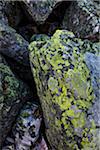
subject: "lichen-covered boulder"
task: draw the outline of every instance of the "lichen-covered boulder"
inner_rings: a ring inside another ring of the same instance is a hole
[[[24,83],[16,78],[14,74],[12,72],[2,56],[0,54],[0,150],[3,142],[4,142],[5,138],[10,130],[11,130],[12,124],[15,120],[16,116],[17,116],[20,109],[24,103],[25,102],[28,100],[30,100],[32,98],[30,90],[28,86]]]
[[[57,30],[55,34],[49,40],[39,41],[34,41],[29,45],[31,66],[36,84],[42,107],[46,126],[46,132],[47,138],[51,146],[51,149],[56,150],[65,150],[67,149],[72,150],[79,149],[84,150],[89,149],[87,150],[93,149],[98,150],[100,146],[100,117],[99,119],[100,114],[100,110],[99,89],[100,85],[99,80],[100,71],[99,66],[100,62],[100,58],[98,55],[100,43],[92,43],[88,40],[82,41],[81,39],[75,38],[75,35],[73,33],[66,30]]]
[[[41,24],[45,23],[46,20],[51,13],[54,8],[55,7],[57,3],[61,2],[63,0],[48,0],[34,1],[29,1],[31,0],[27,1],[29,0],[25,1],[23,0],[23,3],[21,0],[22,6],[23,9],[24,7],[24,13],[25,11],[27,15],[28,13],[29,19],[30,17],[32,21],[33,19],[37,24]]]
[[[88,38],[92,40],[96,40],[95,37],[95,35],[98,39],[99,37],[99,28],[100,18],[99,20],[100,12],[99,1],[89,0],[75,0],[77,1],[73,1],[70,6],[66,11],[63,21],[62,26],[63,29],[66,29],[74,32],[77,37],[86,38],[84,37]]]

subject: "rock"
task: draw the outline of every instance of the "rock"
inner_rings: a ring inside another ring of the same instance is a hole
[[[28,42],[30,39],[30,38],[35,32],[38,33],[37,27],[36,27],[35,23],[31,20],[30,20],[28,16],[25,15],[24,11],[21,6],[19,1],[5,1],[4,4],[5,2],[5,7],[1,6],[3,7],[3,10],[0,12],[3,12],[7,18],[9,26],[10,26],[16,30],[17,32],[18,33],[24,37],[24,40],[25,38]]]
[[[35,145],[35,143],[39,137],[39,133],[42,119],[42,117],[40,113],[39,107],[35,104],[31,103],[28,103],[22,110],[17,120],[16,119],[16,124],[13,130],[15,137],[15,141],[16,149],[19,150],[21,149],[28,150],[34,145]]]
[[[18,150],[28,150],[33,147],[34,147],[40,137],[40,129],[42,118],[42,114],[38,105],[33,101],[31,102],[27,102],[21,110],[16,120],[15,124],[12,129],[12,132],[9,137],[8,136],[5,143],[5,147],[4,145],[3,149],[11,147],[13,147]]]
[[[100,64],[100,56],[94,54],[89,52],[86,52],[85,55],[85,61],[91,73],[91,78],[92,84],[94,91],[95,95],[95,99],[93,107],[91,108],[89,113],[93,114],[94,119],[96,123],[96,126],[99,127],[100,125],[100,116],[99,118],[100,112],[100,100],[99,95],[100,97],[100,91],[98,90],[100,87],[100,81],[97,80],[100,78],[100,66],[99,68]]]
[[[42,137],[41,141],[37,143],[37,144],[34,149],[35,150],[48,150],[48,147],[46,142],[43,137]]]
[[[5,14],[5,2],[2,0],[0,2],[0,21],[1,19],[4,23],[5,21],[5,24],[8,24],[8,20],[6,15]]]
[[[5,4],[4,11],[3,11],[6,16],[8,20],[8,24],[12,27],[16,29],[19,25],[22,19],[23,19],[23,15],[24,17],[22,10],[21,12],[21,8],[18,2],[19,1],[4,1]]]
[[[11,58],[21,64],[27,66],[29,66],[28,52],[27,48],[28,46],[28,42],[26,40],[25,41],[23,37],[16,33],[16,31],[12,28],[6,25],[1,21],[0,24],[0,53],[1,53],[6,56]]]
[[[90,41],[90,39],[94,41],[98,40],[99,36],[99,22],[100,22],[99,18],[100,14],[99,1],[89,0],[82,0],[80,1],[76,0],[78,1],[73,1],[69,8],[66,11],[62,25],[62,28],[65,29],[69,30],[75,33],[76,36],[80,38],[80,37],[83,38],[88,38]],[[95,38],[94,36],[95,34]]]
[[[6,25],[2,22],[0,22],[0,53],[4,55],[7,59],[6,61],[8,61],[8,62],[11,67],[21,79],[26,81],[27,82],[31,83],[33,79],[30,66],[29,59],[28,44],[29,44],[21,35],[17,34],[15,30],[7,25]]]
[[[60,149],[66,150],[66,146],[68,150],[80,149],[82,150],[89,149],[93,149],[98,150],[100,146],[99,142],[100,136],[100,123],[97,116],[100,116],[99,101],[98,97],[100,84],[98,78],[100,74],[99,66],[98,59],[97,60],[100,43],[93,43],[87,40],[82,41],[81,39],[76,38],[74,34],[66,30],[57,30],[55,34],[48,40],[40,41],[34,41],[29,45],[31,66],[36,84],[42,107],[45,121],[47,138],[51,146],[51,149],[56,150],[62,150]]]
[[[0,149],[8,133],[11,129],[12,125],[15,120],[16,116],[17,116],[19,111],[24,103],[29,100],[32,99],[31,93],[29,88],[26,84],[21,81],[17,79],[10,69],[2,56],[0,54]]]
[[[24,13],[25,11],[28,16],[29,16],[31,20],[33,20],[38,24],[43,24],[51,13],[54,8],[58,3],[62,1],[63,0],[52,0],[48,1],[50,0],[45,1],[43,0],[39,1],[35,1],[35,0],[32,1],[28,0],[30,1],[25,1],[21,2],[22,6],[24,10]]]

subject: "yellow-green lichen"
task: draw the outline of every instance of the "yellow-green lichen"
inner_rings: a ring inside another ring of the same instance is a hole
[[[92,124],[88,121],[87,113],[89,109],[92,105],[95,97],[93,91],[91,83],[91,79],[90,72],[84,60],[84,43],[81,39],[77,39],[72,32],[67,31],[57,30],[55,34],[51,38],[51,39],[46,42],[38,50],[38,46],[39,40],[38,42],[34,41],[29,45],[30,51],[30,61],[32,65],[33,73],[36,83],[38,92],[42,105],[45,117],[49,125],[49,129],[47,131],[48,137],[52,146],[53,141],[56,147],[60,150],[61,148],[60,143],[62,143],[62,149],[66,150],[64,146],[65,145],[70,149],[74,150],[75,149],[80,149],[89,148],[92,142],[93,133],[89,131],[94,128]],[[55,135],[58,136],[57,139],[54,139]],[[85,51],[89,50],[89,45]],[[61,142],[57,142],[58,137],[59,141]],[[96,146],[94,142],[93,145]],[[55,133],[54,131],[55,128]]]

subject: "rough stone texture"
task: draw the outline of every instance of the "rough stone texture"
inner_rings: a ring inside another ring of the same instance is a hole
[[[46,130],[46,134],[51,146],[51,149],[56,150],[62,150],[60,149],[66,150],[66,146],[68,150],[81,149],[79,150],[93,149],[98,150],[100,146],[100,123],[98,119],[100,111],[98,105],[99,107],[99,101],[98,97],[100,84],[98,79],[100,72],[98,68],[98,60],[97,60],[100,43],[94,43],[94,44],[87,40],[83,41],[81,39],[75,38],[75,35],[71,32],[64,30],[58,30],[51,38],[50,40],[34,41],[29,45],[30,53],[30,60],[32,69],[41,103],[44,114],[45,122],[47,128]]]
[[[27,48],[28,46],[28,42],[26,40],[25,41],[23,37],[16,33],[16,31],[12,28],[6,25],[1,21],[0,22],[0,53],[4,54],[4,55],[14,59],[14,60],[23,65],[28,66],[29,66],[28,52]]]
[[[14,28],[16,29],[16,27],[18,27],[20,23],[23,18],[23,13],[20,6],[18,1],[11,1],[7,0],[9,1],[5,0],[4,2],[5,4],[5,8],[4,6],[3,11],[6,16],[8,20],[9,25]]]
[[[35,144],[40,136],[40,129],[42,118],[42,114],[41,114],[39,106],[34,102],[33,101],[31,102],[27,102],[21,110],[19,114],[17,119],[16,120],[15,124],[12,129],[12,134],[9,135],[6,140],[5,145],[3,148],[4,150],[9,148],[10,150],[10,147],[13,147],[13,149],[20,150],[28,150],[35,146]]]
[[[22,5],[22,6],[25,10],[27,15],[27,12],[30,17],[31,18],[38,24],[43,24],[46,20],[54,8],[56,4],[62,1],[63,0],[43,0],[35,1],[37,0],[29,1],[31,0],[27,1],[23,1],[23,4],[21,1]]]
[[[1,148],[2,143],[10,130],[13,122],[15,121],[16,116],[18,113],[20,109],[24,103],[25,102],[31,98],[32,98],[31,93],[29,87],[21,81],[17,79],[10,69],[2,56],[0,54],[0,150]]]
[[[4,24],[8,24],[8,20],[5,14],[5,1],[1,0],[0,1],[0,20],[2,20],[4,22],[6,23]]]
[[[92,39],[90,40],[95,40],[95,38],[96,37],[92,36],[96,34],[98,38],[97,39],[99,38],[99,33],[100,29],[99,31],[100,18],[99,20],[100,14],[100,7],[99,7],[100,5],[98,0],[97,1],[91,0],[76,0],[78,1],[73,1],[69,8],[66,11],[62,25],[62,28],[65,29],[69,30],[74,32],[77,37],[85,38],[86,37]]]
[[[0,24],[0,53],[7,57],[7,62],[8,60],[9,64],[11,67],[16,73],[20,78],[26,81],[31,83],[33,79],[32,80],[32,75],[30,67],[29,59],[28,48],[28,43],[21,35],[17,34],[15,30],[7,25],[1,21]]]

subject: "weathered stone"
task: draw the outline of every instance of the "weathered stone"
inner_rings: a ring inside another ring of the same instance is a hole
[[[6,25],[1,21],[0,22],[0,53],[1,53],[6,56],[11,58],[21,64],[27,66],[29,66],[28,52],[27,48],[28,46],[28,42],[25,40],[24,39],[21,35],[17,34],[15,30],[12,28]]]
[[[63,0],[43,0],[35,1],[37,0],[30,1],[31,0],[27,1],[23,1],[22,6],[26,12],[26,15],[28,12],[29,17],[34,20],[37,24],[43,24],[51,13],[57,3],[61,2]]]
[[[14,28],[16,29],[19,25],[20,24],[22,19],[23,19],[23,13],[20,6],[18,1],[4,1],[5,5],[4,9],[4,13],[6,16],[8,20],[9,25]]]
[[[2,22],[0,22],[0,53],[4,55],[5,56],[6,56],[8,62],[11,67],[16,73],[19,77],[27,82],[31,83],[33,79],[32,80],[32,75],[30,67],[29,59],[28,48],[28,43],[21,35],[17,34],[15,30],[7,25],[6,25]]]
[[[6,149],[10,147],[15,147],[15,149],[20,150],[28,150],[33,147],[35,146],[35,144],[38,140],[39,137],[40,139],[40,129],[42,118],[42,114],[38,105],[33,101],[31,102],[27,102],[21,110],[19,114],[13,127],[12,126],[12,131],[10,135],[7,138],[5,142],[5,147],[4,145],[3,149]],[[12,138],[13,136],[13,140]]]
[[[1,19],[4,23],[5,21],[5,24],[8,24],[8,22],[7,18],[5,14],[5,10],[4,12],[5,8],[5,1],[1,0],[0,3],[0,21]]]
[[[99,5],[100,7],[99,1],[89,0],[75,0],[77,1],[73,1],[70,6],[66,11],[62,25],[62,28],[65,29],[69,30],[75,33],[76,36],[80,38],[80,37],[83,38],[87,38],[95,41],[98,40],[99,36],[99,30],[100,18],[99,20],[100,14],[100,9]]]
[[[66,146],[70,150],[79,149],[83,150],[88,149],[88,150],[93,149],[97,150],[100,146],[100,123],[98,119],[100,114],[99,105],[100,105],[99,98],[99,86],[100,88],[99,77],[100,73],[98,60],[99,61],[99,57],[97,60],[100,43],[93,43],[87,40],[82,41],[81,39],[76,38],[74,34],[66,30],[58,30],[49,40],[35,41],[32,42],[29,47],[30,51],[30,60],[33,73],[41,103],[44,114],[45,123],[47,127],[46,132],[47,137],[53,150],[62,150],[60,149],[66,150]]]
[[[10,130],[11,130],[12,124],[15,120],[16,116],[17,116],[20,109],[24,103],[25,102],[28,100],[32,99],[31,93],[29,87],[21,81],[17,79],[10,69],[2,56],[0,54],[0,150],[3,142],[4,142],[5,138]]]

